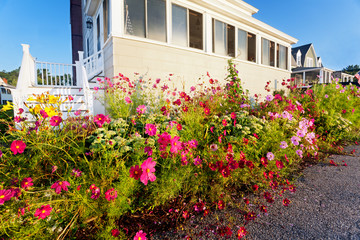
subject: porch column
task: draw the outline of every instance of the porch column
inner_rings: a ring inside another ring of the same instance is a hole
[[[324,83],[324,78],[323,80],[324,76],[322,68],[320,71],[320,78],[319,83],[322,84]]]
[[[110,0],[110,10],[111,23],[110,25],[111,29],[110,33],[111,32],[113,36],[123,36],[124,34],[124,0]]]
[[[307,73],[303,72],[303,83],[305,86],[305,80],[306,74]]]

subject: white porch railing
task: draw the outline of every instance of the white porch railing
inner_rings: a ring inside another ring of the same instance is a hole
[[[88,79],[91,79],[98,75],[104,71],[104,59],[103,52],[102,50],[84,59],[83,58],[82,56],[79,56],[79,60],[80,62],[82,61],[87,73]]]
[[[75,64],[66,64],[54,63],[35,61],[35,68],[36,66],[35,75],[35,85],[38,86],[76,86],[76,82],[74,81],[73,72],[76,66]]]
[[[12,90],[14,106],[14,116],[19,112],[19,108],[23,108],[29,119],[31,122],[31,117],[25,105],[26,102],[29,105],[34,103],[28,102],[27,99],[34,94],[40,94],[48,92],[52,95],[66,97],[71,96],[75,99],[70,102],[69,101],[63,110],[63,119],[73,115],[71,113],[79,110],[85,112],[90,115],[94,115],[94,101],[93,92],[89,87],[87,72],[82,61],[83,52],[79,52],[79,57],[80,61],[77,61],[76,64],[64,64],[41,62],[35,60],[30,54],[29,49],[29,45],[23,44],[23,57],[16,89]],[[76,81],[72,73],[76,71]]]

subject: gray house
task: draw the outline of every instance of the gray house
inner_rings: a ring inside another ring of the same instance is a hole
[[[300,85],[306,85],[317,82],[322,83],[330,83],[333,77],[334,70],[324,67],[321,57],[317,57],[314,47],[312,43],[292,48],[292,72],[291,77],[295,79],[295,84]]]

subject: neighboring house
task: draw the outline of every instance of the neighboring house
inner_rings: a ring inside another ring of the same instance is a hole
[[[0,104],[7,104],[7,102],[12,102],[13,100],[11,90],[16,88],[13,86],[8,84],[6,79],[4,78],[5,79],[0,78]]]
[[[331,69],[324,67],[321,57],[317,57],[314,47],[312,43],[292,48],[292,72],[291,77],[295,79],[295,84],[300,85],[306,85],[314,83],[331,83],[333,78],[339,78],[341,82],[345,82],[352,81],[353,76],[345,73],[341,73],[341,71],[335,71]]]
[[[179,89],[189,90],[208,71],[213,78],[222,79],[226,77],[227,60],[233,58],[245,88],[250,90],[250,94],[265,93],[264,87],[269,80],[273,89],[277,86],[276,82],[291,78],[291,45],[297,43],[296,39],[254,18],[253,15],[258,12],[256,8],[240,0],[209,0],[205,1],[193,0],[71,0],[71,13],[73,57],[76,62],[77,51],[84,51],[84,62],[90,80],[105,76],[111,78],[121,73],[131,78],[136,71],[141,77],[154,79],[165,77],[173,73],[173,81]]]

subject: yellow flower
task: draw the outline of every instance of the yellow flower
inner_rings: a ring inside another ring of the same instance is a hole
[[[49,95],[49,103],[52,104],[56,104],[60,97],[56,97],[52,95]]]
[[[40,105],[39,104],[35,106],[34,111],[35,114],[39,114],[42,109]]]
[[[30,97],[26,100],[29,101],[36,101],[36,99],[32,97]]]
[[[12,110],[11,109],[13,108],[13,104],[12,106],[11,102],[7,101],[7,104],[3,106],[2,111]]]
[[[47,107],[46,106],[45,111],[48,115],[50,117],[57,115],[58,115],[58,113],[55,109],[55,108],[51,106],[52,107]]]

